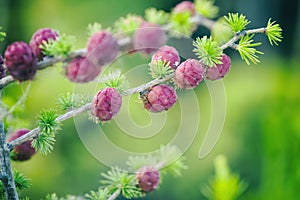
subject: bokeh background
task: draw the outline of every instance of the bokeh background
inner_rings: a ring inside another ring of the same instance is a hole
[[[256,40],[261,40],[263,44],[259,49],[265,53],[261,57],[261,63],[248,66],[241,60],[236,52],[228,51],[232,58],[232,69],[223,81],[226,89],[226,105],[227,113],[223,131],[217,144],[208,156],[203,159],[198,158],[199,150],[208,127],[211,114],[210,106],[210,97],[205,84],[195,89],[201,113],[201,119],[196,137],[184,155],[189,168],[183,172],[183,176],[178,178],[166,177],[159,190],[151,193],[144,199],[205,199],[201,193],[201,189],[205,186],[214,174],[213,161],[217,155],[222,154],[227,157],[232,170],[240,175],[243,180],[248,183],[247,189],[240,199],[297,199],[300,195],[300,68],[300,31],[299,0],[286,1],[280,0],[269,1],[265,0],[240,1],[228,0],[224,1],[216,0],[216,5],[220,6],[220,16],[230,12],[239,12],[245,14],[251,22],[249,28],[264,26],[270,17],[282,25],[284,40],[278,47],[271,47],[265,37],[258,36]],[[0,0],[0,26],[7,32],[8,36],[4,42],[0,43],[0,51],[2,55],[7,45],[12,42],[18,40],[29,41],[33,33],[39,28],[50,27],[65,33],[76,36],[76,48],[84,48],[87,38],[87,24],[97,21],[105,27],[109,26],[120,17],[130,13],[143,15],[146,8],[151,7],[168,11],[181,1],[135,0],[110,1],[106,0]],[[76,130],[75,122],[71,119],[64,122],[63,129],[57,137],[57,141],[53,153],[46,156],[36,155],[29,161],[22,163],[13,163],[14,167],[32,179],[33,186],[22,193],[23,197],[27,195],[33,199],[39,199],[50,193],[55,192],[60,196],[71,194],[81,195],[97,188],[99,184],[100,173],[107,171],[108,167],[102,164],[89,153],[81,142]],[[37,114],[40,110],[55,107],[57,103],[57,96],[64,93],[73,91],[74,85],[64,77],[62,67],[59,66],[40,71],[33,83],[24,107],[24,111],[19,113],[19,120],[11,126],[34,128]],[[171,137],[170,129],[178,123],[179,104],[167,116],[167,123],[160,133],[159,139],[154,139],[145,145],[136,145],[136,151],[148,150],[168,141]],[[137,94],[130,99],[130,113],[137,124],[149,123],[148,114],[142,109],[142,105],[136,105]],[[26,84],[11,84],[4,92],[4,102],[11,106],[19,98],[26,87]],[[127,143],[114,122],[104,125],[107,135],[115,142],[125,147]],[[133,55],[126,60],[126,65],[123,70],[129,70],[131,66],[149,62],[150,58],[137,55]],[[209,32],[201,26],[192,37],[201,36]],[[179,94],[179,98],[189,101],[184,92]],[[140,80],[148,80],[150,76],[141,74]],[[112,134],[118,131],[118,137]]]

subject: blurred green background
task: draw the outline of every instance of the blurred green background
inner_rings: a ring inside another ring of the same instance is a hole
[[[261,56],[261,63],[248,66],[239,59],[237,52],[227,51],[232,57],[232,69],[225,79],[227,113],[224,128],[217,144],[209,155],[203,159],[198,158],[199,150],[208,127],[211,114],[210,97],[205,83],[195,89],[201,113],[201,119],[197,134],[192,144],[185,153],[186,162],[189,167],[180,178],[166,177],[159,190],[149,194],[145,199],[205,199],[201,194],[201,190],[213,175],[213,159],[220,154],[226,155],[233,171],[239,173],[242,179],[248,183],[248,188],[240,199],[297,199],[300,195],[300,74],[299,64],[300,46],[299,1],[295,0],[287,2],[280,0],[269,1],[265,0],[255,0],[251,1],[241,0],[237,1],[229,0],[225,1],[217,0],[216,4],[220,7],[220,16],[229,12],[240,12],[246,15],[252,23],[248,28],[264,26],[270,17],[282,25],[284,40],[278,47],[271,47],[264,36],[255,37],[264,43],[260,48],[265,54]],[[50,27],[77,37],[76,48],[84,47],[87,37],[86,27],[88,23],[97,21],[108,27],[121,16],[131,13],[143,15],[144,10],[150,6],[168,11],[180,1],[135,0],[110,1],[106,0],[0,0],[0,24],[8,35],[7,39],[0,44],[1,53],[10,42],[18,40],[30,41],[31,36],[38,28]],[[23,197],[27,195],[33,199],[39,199],[50,193],[55,192],[60,196],[67,194],[82,194],[97,188],[101,173],[109,169],[103,165],[88,152],[79,139],[73,119],[64,122],[63,129],[57,137],[57,142],[53,153],[47,156],[36,155],[29,161],[22,163],[13,163],[17,169],[32,179],[33,186],[22,193]],[[17,123],[19,127],[22,123],[28,128],[34,128],[37,113],[44,108],[51,108],[56,106],[56,99],[59,94],[73,91],[74,85],[64,77],[62,69],[60,65],[54,68],[49,68],[40,72],[33,83],[23,112],[18,115],[26,121]],[[178,103],[167,115],[167,122],[157,138],[145,143],[137,143],[135,151],[141,151],[156,148],[160,143],[165,143],[172,138],[172,126],[176,126],[180,112]],[[137,95],[130,99],[129,109],[133,120],[138,124],[149,123],[149,117],[140,104],[136,104]],[[133,146],[129,146],[125,137],[113,121],[103,127],[110,138],[123,147],[132,150]],[[26,84],[11,84],[4,92],[4,101],[8,104],[12,103],[18,99],[26,87]],[[128,71],[131,66],[149,62],[150,57],[143,57],[139,55],[132,55],[125,59],[122,70]],[[200,27],[193,37],[200,36],[208,32],[204,28]],[[184,92],[179,92],[178,97],[185,101],[189,101]],[[141,74],[137,81],[149,80],[149,76]],[[118,135],[112,135],[115,131]]]

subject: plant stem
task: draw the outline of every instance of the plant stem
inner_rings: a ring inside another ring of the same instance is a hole
[[[1,181],[2,181],[6,196],[7,199],[10,200],[17,200],[19,199],[18,196],[14,180],[14,178],[10,161],[10,149],[9,149],[7,144],[5,141],[5,136],[3,122],[0,118],[0,152],[1,158],[0,163],[1,161]],[[2,91],[0,89],[0,102],[1,100],[1,93]]]
[[[116,199],[119,195],[120,193],[120,189],[116,190],[108,199],[108,200],[112,200]]]
[[[229,40],[228,42],[221,46],[222,51],[223,50],[229,47],[233,47],[235,46],[235,42],[237,41],[244,36],[249,34],[260,33],[265,33],[266,29],[264,26],[263,28],[259,28],[255,29],[247,30],[236,33],[234,37]]]
[[[9,143],[9,149],[11,150],[16,146],[21,144],[36,137],[40,132],[40,130],[37,126],[36,128],[18,138],[17,138]],[[61,122],[68,119],[73,117],[81,113],[90,109],[91,103],[89,103],[80,107],[69,111],[59,116],[54,121]]]

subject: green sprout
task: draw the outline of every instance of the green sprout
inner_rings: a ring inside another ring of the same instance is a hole
[[[238,199],[238,198],[245,190],[247,186],[245,182],[240,179],[239,175],[231,172],[227,162],[226,156],[220,155],[215,158],[214,163],[215,171],[215,175],[214,177],[207,186],[202,189],[202,191],[203,195],[207,197],[209,200],[231,200]]]
[[[111,71],[109,71],[105,73],[103,73],[100,79],[99,83],[102,84],[103,89],[105,87],[117,88],[116,89],[122,94],[124,94],[127,89],[129,88],[129,84],[127,80],[125,75],[120,73],[122,72],[119,70],[117,70],[113,72]]]
[[[138,29],[143,20],[140,16],[132,14],[128,14],[126,17],[122,17],[117,20],[114,24],[114,28],[115,32],[123,34],[130,36]]]
[[[253,48],[261,45],[261,42],[253,43],[255,41],[252,39],[254,36],[254,34],[250,35],[247,34],[240,39],[239,43],[236,48],[239,52],[242,59],[249,65],[250,63],[250,61],[255,64],[259,63],[260,62],[257,54],[263,54],[263,52],[259,51],[255,48]]]
[[[243,14],[235,13],[229,13],[228,16],[224,16],[226,21],[227,21],[228,25],[231,27],[232,31],[236,33],[241,31],[245,29],[246,27],[250,22],[250,21],[246,19],[246,18]]]
[[[107,187],[111,194],[115,193],[114,192],[118,191],[126,198],[136,198],[141,197],[144,195],[141,189],[137,187],[137,180],[134,174],[128,174],[128,172],[120,170],[119,168],[114,168],[112,169],[106,173],[101,173],[101,174],[105,179],[100,181],[103,185]]]
[[[176,31],[171,31],[170,34],[175,37],[179,38],[183,36],[181,35],[191,36],[195,27],[195,23],[190,21],[191,15],[191,13],[187,12],[181,12],[177,13],[173,13],[171,19],[171,29]]]
[[[217,16],[219,11],[219,9],[218,7],[214,5],[214,0],[195,0],[195,8],[198,13],[203,16],[209,18],[213,18]]]
[[[150,22],[153,23],[161,25],[167,24],[170,18],[170,14],[162,10],[158,10],[154,8],[149,8],[145,10],[145,19]]]
[[[95,22],[91,24],[88,24],[88,28],[87,26],[88,31],[88,35],[91,36],[95,33],[101,30],[102,30],[102,25],[100,23],[96,22]]]
[[[169,66],[169,63],[171,62],[161,61],[163,60],[158,60],[158,61],[154,63],[150,63],[149,65],[150,67],[150,71],[151,75],[154,79],[159,78],[160,78],[160,79],[165,77],[169,75],[175,71]]]
[[[271,19],[269,19],[267,24],[266,31],[267,32],[265,32],[268,38],[271,45],[273,46],[273,44],[278,45],[278,42],[281,42],[283,37],[282,36],[282,30],[279,24],[276,24],[276,21],[271,22]]]
[[[52,56],[57,57],[61,56],[65,57],[69,55],[73,50],[75,39],[75,37],[73,36],[69,36],[65,34],[63,34],[56,40],[49,40],[48,42],[44,41],[43,40],[43,44],[39,46],[41,48],[43,53],[48,56]]]
[[[197,37],[196,39],[197,40],[193,42],[194,47],[195,47],[193,51],[198,57],[201,62],[206,65],[210,67],[212,67],[216,65],[217,64],[221,64],[222,52],[222,50],[217,42],[212,39],[212,37],[209,37],[205,36],[201,38]]]
[[[32,142],[32,146],[35,150],[40,152],[42,154],[46,155],[52,151],[54,147],[53,147],[56,141],[55,136],[55,132],[61,129],[61,123],[60,123],[56,121],[57,115],[53,110],[43,110],[38,117],[38,125],[39,129],[42,133],[39,134]]]
[[[83,95],[67,93],[68,94],[62,95],[60,95],[58,99],[58,105],[61,109],[61,110],[65,111],[80,107],[89,102],[90,102],[91,98]]]
[[[90,191],[90,193],[85,195],[86,198],[92,200],[106,200],[112,195],[109,192],[108,188],[103,188],[105,189],[98,188],[98,191]]]
[[[17,188],[17,189],[22,190],[27,189],[32,185],[31,183],[31,179],[28,178],[23,175],[23,174],[16,170],[14,170],[14,178],[15,184]]]
[[[38,117],[38,126],[40,130],[44,133],[48,134],[50,133],[54,133],[60,129],[61,124],[60,123],[56,121],[57,115],[54,111],[55,110],[43,110]]]
[[[54,145],[56,141],[55,136],[55,134],[51,133],[49,134],[43,133],[41,134],[40,134],[33,140],[31,144],[32,146],[35,150],[40,152],[41,154],[46,155],[51,152],[54,148]]]
[[[7,36],[5,32],[0,31],[0,37],[0,42],[3,41],[6,36]],[[2,29],[1,25],[0,27],[0,30]]]

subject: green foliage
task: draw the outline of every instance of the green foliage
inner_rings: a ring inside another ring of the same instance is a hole
[[[119,191],[124,197],[129,199],[134,198],[142,197],[143,195],[141,189],[136,186],[137,184],[137,180],[135,176],[136,175],[132,175],[128,174],[128,172],[120,170],[119,168],[113,168],[105,174],[106,173],[101,173],[101,174],[105,179],[100,181],[104,186],[108,188],[110,194],[112,194],[115,192]]]
[[[245,29],[246,27],[250,22],[250,21],[246,19],[246,18],[243,14],[235,13],[229,13],[228,16],[224,16],[229,26],[231,27],[232,31],[236,33],[241,31]]]
[[[150,22],[161,25],[163,25],[168,23],[170,19],[170,14],[162,10],[158,10],[155,8],[149,8],[145,10],[145,19]]]
[[[154,79],[159,78],[163,78],[169,75],[175,71],[169,66],[169,63],[171,62],[161,61],[163,60],[158,60],[158,61],[154,63],[150,63],[149,65],[150,67],[150,71],[151,75]]]
[[[130,36],[138,29],[143,20],[142,17],[141,17],[137,15],[129,14],[125,17],[122,17],[117,20],[114,24],[114,29],[116,33],[123,34]]]
[[[84,105],[89,102],[90,102],[91,98],[83,95],[73,94],[68,93],[64,95],[60,95],[58,99],[58,106],[62,109],[60,110],[66,111],[71,110],[75,108],[77,108]]]
[[[43,53],[48,56],[52,56],[57,57],[62,56],[64,57],[69,55],[74,49],[73,49],[75,41],[75,37],[74,36],[70,36],[65,34],[61,34],[59,38],[56,40],[49,40],[48,42],[44,41],[43,40],[43,44],[39,47],[41,48]]]
[[[91,36],[95,33],[102,30],[102,25],[100,23],[96,22],[95,22],[91,24],[88,24],[87,31],[88,29],[88,35]]]
[[[4,40],[6,36],[6,33],[1,31],[0,32],[0,42]],[[1,25],[0,27],[0,31],[2,29]]]
[[[279,42],[283,41],[281,39],[283,38],[282,34],[282,30],[279,24],[276,24],[276,21],[271,22],[271,19],[269,19],[267,24],[266,31],[267,32],[265,32],[268,38],[271,45],[273,46],[273,44],[278,45],[278,41]]]
[[[55,134],[53,133],[42,133],[38,135],[37,138],[34,139],[31,144],[32,146],[35,150],[40,152],[41,154],[46,155],[52,151],[54,147],[55,141],[56,143]]]
[[[85,195],[86,198],[92,200],[106,200],[112,195],[109,192],[108,188],[104,188],[104,189],[99,188],[98,191],[92,191],[88,194]]]
[[[183,35],[190,36],[191,36],[196,25],[195,23],[190,21],[191,15],[189,12],[180,12],[178,13],[172,13],[170,26],[171,26],[170,30],[174,30],[175,31],[170,31],[170,35],[178,38],[183,37]]]
[[[41,133],[32,141],[32,145],[35,150],[38,151],[43,154],[46,155],[52,151],[54,147],[53,146],[55,143],[55,132],[61,129],[61,123],[57,121],[56,122],[57,114],[52,110],[43,110],[38,117],[38,124],[39,130],[43,133]]]
[[[39,115],[38,117],[38,121],[37,123],[39,128],[42,132],[47,134],[54,133],[59,130],[61,129],[61,123],[60,123],[55,119],[59,116],[54,112],[55,111],[51,109],[49,110],[42,110]]]
[[[127,89],[129,88],[129,84],[127,80],[125,75],[121,74],[121,71],[119,70],[117,70],[113,72],[111,71],[107,71],[106,73],[102,73],[99,83],[103,85],[103,87],[110,87],[115,88],[122,94],[124,94]]]
[[[14,178],[15,184],[17,189],[22,190],[29,188],[32,184],[31,183],[31,179],[30,179],[26,177],[21,173],[16,170],[14,170]]]
[[[181,171],[187,169],[187,167],[184,163],[185,157],[183,157],[181,151],[175,146],[163,146],[160,148],[159,155],[160,162],[165,164],[165,168],[163,169],[164,171],[172,174],[175,176],[181,176]]]
[[[256,54],[263,54],[263,52],[258,51],[255,47],[260,46],[261,44],[261,42],[253,43],[255,41],[252,39],[254,36],[254,34],[251,35],[247,34],[240,39],[239,43],[236,48],[239,52],[242,59],[249,65],[250,63],[250,61],[255,64],[259,63],[258,55]]]
[[[209,18],[213,18],[217,16],[219,11],[219,9],[218,7],[214,5],[214,0],[195,0],[195,3],[194,1],[196,11],[203,16]]]
[[[226,157],[221,155],[215,158],[215,163],[214,161],[215,169],[215,177],[211,180],[209,185],[202,189],[202,192],[208,199],[213,200],[234,200],[236,199],[245,191],[246,187],[246,183],[240,180],[240,179],[239,175],[230,172]]]
[[[196,39],[197,40],[193,42],[195,49],[193,50],[198,57],[201,62],[206,65],[210,67],[212,67],[216,65],[217,64],[221,64],[222,50],[217,42],[212,39],[212,37],[209,37],[205,36],[201,38],[197,37]]]
[[[158,168],[162,167],[163,168],[163,172],[170,173],[176,176],[180,176],[182,170],[187,169],[187,167],[183,162],[185,158],[180,154],[182,154],[180,150],[175,146],[161,146],[160,150],[151,154],[149,154],[142,156],[130,156],[126,164],[130,166],[133,170],[137,171],[142,167],[147,165],[154,166]]]

